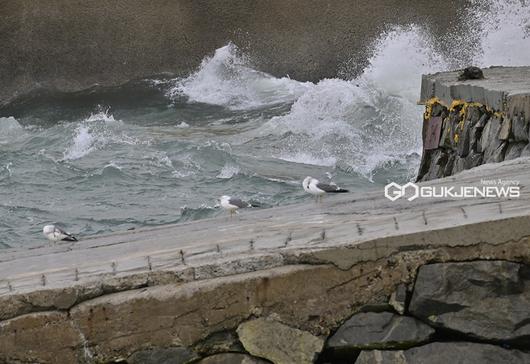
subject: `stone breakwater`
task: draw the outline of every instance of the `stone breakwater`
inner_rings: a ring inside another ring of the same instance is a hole
[[[245,212],[239,219],[219,218],[84,239],[78,243],[46,246],[30,250],[4,250],[0,252],[0,363],[316,363],[396,363],[437,363],[467,360],[484,363],[525,363],[529,361],[530,301],[530,159],[520,158],[513,161],[480,166],[451,178],[421,183],[432,186],[476,186],[484,177],[519,180],[522,192],[519,199],[425,199],[388,201],[382,192],[336,196],[317,206],[311,203]]]
[[[530,67],[522,67],[512,68],[497,67],[484,70],[485,79],[467,80],[459,80],[459,72],[447,72],[424,76],[422,82],[421,102],[426,104],[423,125],[424,150],[417,180],[424,181],[453,175],[463,170],[472,168],[484,163],[495,163],[524,156],[530,156],[529,134],[530,112]]]

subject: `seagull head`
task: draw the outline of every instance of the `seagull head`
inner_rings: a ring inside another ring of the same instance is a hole
[[[47,225],[43,227],[43,234],[45,234],[45,235],[53,233],[55,228],[54,225]]]
[[[311,181],[313,178],[309,176],[308,176],[303,180],[302,185],[305,190],[307,190],[309,187],[309,185]]]

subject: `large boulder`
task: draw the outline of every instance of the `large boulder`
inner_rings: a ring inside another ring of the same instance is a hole
[[[206,356],[226,352],[244,352],[244,349],[239,341],[236,331],[229,330],[231,331],[224,331],[213,333],[213,334],[197,343],[193,346],[193,350],[198,353],[202,356]]]
[[[521,341],[530,340],[530,267],[521,264],[504,261],[476,261],[476,262],[431,264],[422,266],[419,270],[409,308],[409,313],[438,327],[454,330],[473,337],[487,340],[510,341]]]
[[[132,354],[127,360],[127,364],[183,364],[190,363],[197,360],[198,356],[187,348],[181,347],[170,347],[166,348],[154,348],[138,351]]]
[[[524,114],[520,114],[522,115],[517,115],[513,117],[512,123],[513,135],[515,141],[518,142],[528,142],[528,137],[529,129],[528,120],[525,119]]]
[[[195,363],[198,364],[266,364],[271,362],[258,358],[253,357],[245,354],[237,353],[222,353],[207,357]]]
[[[457,129],[457,132],[459,136],[458,141],[456,144],[458,156],[463,158],[467,156],[472,148],[472,143],[475,142],[476,137],[475,134],[477,130],[475,127],[479,122],[484,114],[483,108],[475,106],[469,106],[465,115],[465,119],[459,122]]]
[[[500,143],[495,150],[491,151],[489,155],[489,157],[485,158],[485,163],[498,163],[502,162],[505,158],[508,142],[504,141],[505,142]]]
[[[509,144],[505,155],[505,160],[511,160],[520,157],[524,149],[528,144],[529,143],[521,142],[515,142]]]
[[[363,351],[356,360],[355,364],[421,364],[429,363],[430,364],[465,364],[469,363],[492,364],[522,364],[530,362],[530,354],[515,350],[508,350],[493,345],[464,342],[445,343],[433,343],[403,351],[381,351],[377,350],[369,351]]]
[[[427,325],[412,317],[400,316],[390,312],[381,312],[379,313],[368,312],[356,314],[346,321],[328,341],[327,347],[335,351],[351,351],[367,349],[401,349],[406,348],[426,342],[433,335],[435,330]]]
[[[397,312],[402,315],[405,313],[407,305],[407,301],[409,297],[409,293],[405,284],[401,284],[397,286],[395,291],[391,295],[389,299],[389,305]]]
[[[502,119],[496,116],[492,116],[486,124],[483,130],[480,142],[481,147],[481,151],[484,152],[484,159],[487,163],[494,158],[494,154],[498,154],[498,149],[506,143],[499,139],[499,135],[502,125]]]
[[[449,154],[446,153],[441,149],[430,151],[426,151],[422,160],[420,169],[421,169],[419,176],[418,175],[419,180],[425,181],[444,177],[445,175],[446,166],[448,163],[449,158]]]
[[[261,318],[245,322],[239,325],[237,331],[240,340],[246,350],[252,355],[268,359],[276,364],[309,363],[313,363],[315,359],[322,349],[324,344],[324,340],[311,334],[268,319]]]
[[[530,155],[530,143],[525,146],[525,147],[522,151],[520,156],[523,157],[529,157]]]
[[[84,338],[68,318],[66,313],[52,311],[28,314],[0,322],[0,363],[74,363],[83,362],[83,358],[92,356],[90,349],[85,346]]]
[[[508,141],[508,140],[513,139],[512,130],[512,123],[511,119],[507,118],[505,118],[502,122],[498,137],[500,141],[501,140]]]

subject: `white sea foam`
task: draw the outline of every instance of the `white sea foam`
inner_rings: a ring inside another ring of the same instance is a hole
[[[113,168],[121,171],[122,169],[122,168],[118,163],[114,161],[110,161],[109,163],[105,165],[103,169],[108,168]]]
[[[96,141],[98,140],[96,136],[90,132],[88,126],[84,125],[81,125],[76,128],[74,137],[70,146],[65,150],[64,155],[64,160],[75,160],[80,158],[86,155],[96,148]],[[105,140],[99,139],[100,144]]]
[[[248,58],[240,53],[234,44],[230,43],[225,46],[216,50],[214,55],[203,60],[198,71],[185,78],[174,80],[175,85],[169,90],[168,95],[172,98],[183,96],[187,97],[190,102],[197,102],[223,106],[234,110],[255,108],[273,104],[293,101],[309,87],[311,83],[301,83],[286,77],[276,78],[268,74],[252,69]]]
[[[110,112],[110,108],[104,109],[100,107],[99,106],[99,111],[95,113],[91,113],[89,117],[85,119],[85,122],[89,123],[90,122],[98,122],[102,121],[107,123],[116,122],[115,118],[114,117]]]
[[[193,160],[193,154],[185,154],[179,156],[178,160],[175,161],[175,163],[172,163],[173,169],[172,176],[176,178],[183,178],[195,175],[199,172],[201,168],[199,164]]]
[[[3,173],[4,175],[4,170],[7,177],[12,177],[13,172],[12,169],[13,164],[12,162],[8,162],[6,165],[1,168],[0,169],[0,177]]]
[[[406,99],[412,103],[416,103],[419,93],[421,82],[421,75],[425,73],[447,70],[448,66],[442,55],[436,51],[436,47],[431,39],[430,35],[422,28],[416,25],[411,25],[406,27],[397,27],[381,35],[374,45],[374,53],[369,62],[368,66],[356,83],[380,92],[385,96],[395,96]]]
[[[360,76],[352,80],[326,79],[316,84],[299,82],[286,78],[275,78],[250,68],[248,59],[240,54],[235,46],[230,44],[217,50],[213,57],[206,58],[197,72],[184,79],[179,79],[170,93],[172,97],[185,95],[190,101],[221,105],[234,109],[247,109],[279,102],[285,103],[294,102],[289,113],[269,119],[259,129],[247,131],[238,143],[244,143],[256,137],[280,136],[278,143],[271,151],[273,157],[295,162],[332,167],[336,166],[361,173],[369,178],[374,170],[390,161],[405,161],[408,155],[419,152],[421,148],[421,107],[416,105],[422,73],[444,70],[448,67],[442,56],[437,52],[429,36],[421,27],[412,25],[407,27],[398,27],[382,35],[374,45],[374,51],[368,66]]]
[[[234,164],[228,163],[223,166],[223,167],[219,173],[216,177],[222,179],[229,179],[236,175],[240,172],[240,167]]]
[[[312,154],[305,152],[298,152],[293,154],[279,155],[279,159],[287,161],[296,163],[312,165],[328,167],[334,166],[336,163],[336,157],[319,158],[315,158]]]
[[[330,79],[320,81],[296,100],[288,114],[273,118],[258,130],[260,137],[269,134],[286,136],[279,145],[279,158],[302,163],[333,167],[338,166],[344,169],[357,172],[371,179],[373,171],[390,161],[405,161],[408,155],[419,152],[421,147],[421,116],[422,108],[416,104],[422,73],[442,70],[447,66],[441,56],[437,55],[429,38],[420,27],[411,26],[396,28],[382,35],[374,46],[375,50],[369,65],[360,76],[352,80]]]
[[[469,11],[468,21],[469,33],[476,32],[468,41],[479,39],[478,48],[468,47],[464,50],[471,53],[464,57],[457,57],[451,54],[445,55],[440,52],[426,30],[416,25],[395,28],[381,35],[374,45],[373,55],[369,60],[369,65],[361,75],[349,81],[337,79],[323,80],[311,87],[295,101],[288,114],[272,118],[257,131],[261,137],[271,134],[285,136],[277,148],[281,150],[276,157],[293,161],[322,165],[322,161],[337,161],[332,165],[360,173],[370,179],[378,168],[384,168],[398,164],[408,164],[412,176],[418,162],[417,155],[421,153],[421,117],[422,107],[416,104],[420,87],[422,74],[441,71],[466,64],[454,64],[455,59],[473,59],[479,66],[500,65],[530,65],[530,6],[522,0],[489,0],[476,2]],[[452,44],[452,52],[463,52],[459,48]]]
[[[10,116],[11,117],[0,117],[0,144],[9,144],[16,140],[16,138],[25,134],[25,130],[24,129],[15,118]]]
[[[173,163],[171,159],[167,154],[166,152],[156,152],[154,155],[149,157],[150,163],[151,164],[157,167],[163,167],[171,169],[175,169]]]
[[[90,114],[90,116],[78,123],[74,131],[74,134],[69,146],[63,151],[63,160],[76,160],[84,157],[94,151],[103,148],[110,143],[133,145],[149,143],[149,141],[142,141],[135,137],[129,135],[123,130],[124,124],[120,120],[116,120],[109,110],[105,110]]]
[[[185,122],[181,122],[181,123],[177,125],[177,128],[189,128],[190,126],[189,124]]]

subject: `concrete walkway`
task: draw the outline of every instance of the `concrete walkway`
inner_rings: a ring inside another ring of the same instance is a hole
[[[388,249],[415,249],[408,237],[420,233],[429,233],[423,237],[425,246],[438,244],[461,245],[474,244],[478,241],[506,241],[505,232],[480,228],[480,234],[470,228],[452,236],[443,231],[482,223],[530,216],[530,159],[519,159],[511,162],[485,165],[458,175],[424,184],[436,186],[481,186],[481,179],[519,181],[522,195],[515,199],[417,199],[411,202],[403,199],[393,202],[384,197],[382,190],[374,193],[356,193],[326,197],[321,205],[312,202],[276,208],[243,211],[235,218],[217,218],[83,239],[79,242],[44,246],[29,250],[0,250],[0,296],[4,299],[9,296],[40,290],[59,289],[99,282],[106,279],[118,279],[122,286],[114,290],[127,289],[127,278],[137,279],[143,275],[169,271],[186,281],[217,277],[287,265],[295,259],[308,259],[313,252],[321,252],[325,258],[325,251],[332,247],[348,246],[350,254],[333,257],[330,262],[339,267],[349,268],[357,262],[375,259],[388,253]],[[530,230],[530,225],[519,228]]]

